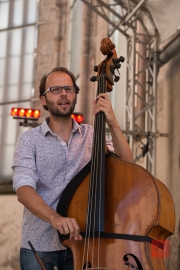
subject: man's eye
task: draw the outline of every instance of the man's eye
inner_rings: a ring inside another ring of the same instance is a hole
[[[65,87],[65,90],[68,91],[72,91],[72,88],[70,87]]]
[[[52,88],[51,90],[52,92],[56,92],[60,90],[59,89],[57,86],[56,88]]]

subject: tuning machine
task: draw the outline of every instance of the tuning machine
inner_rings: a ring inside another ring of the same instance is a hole
[[[98,80],[97,76],[92,76],[90,79],[90,81],[94,82]]]
[[[120,80],[120,76],[116,76],[115,74],[114,82],[118,82]]]
[[[113,58],[112,61],[115,65],[121,62],[124,62],[125,60],[126,59],[122,56],[118,57],[120,58]]]
[[[110,69],[112,73],[115,77],[114,78],[114,82],[118,82],[120,79],[120,75],[119,68],[121,68],[121,66],[120,62],[124,62],[125,58],[122,56],[118,57],[120,58],[113,58],[112,61],[114,65],[112,65],[111,64]],[[115,71],[116,70],[117,70],[119,74],[119,76],[116,76]]]

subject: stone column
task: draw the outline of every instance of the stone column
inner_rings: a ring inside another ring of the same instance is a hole
[[[41,0],[39,4],[39,16],[37,24],[38,24],[38,39],[36,52],[35,67],[35,72],[34,76],[35,82],[35,100],[33,106],[36,108],[41,110],[41,116],[40,123],[43,118],[47,115],[45,110],[42,107],[39,101],[39,84],[40,80],[44,74],[48,72],[53,68],[57,66],[67,66],[67,36],[68,28],[67,24],[68,18],[68,9],[69,1],[61,0]]]

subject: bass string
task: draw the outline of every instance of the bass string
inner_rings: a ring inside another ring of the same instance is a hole
[[[99,196],[100,194],[99,201],[99,212],[98,210],[99,215],[98,219],[99,223],[99,228],[98,233],[99,231],[98,244],[98,268],[100,263],[99,264],[100,254],[99,256],[101,239],[100,236],[100,229],[103,227],[104,227],[104,212],[103,214],[103,218],[101,221],[101,211],[104,211],[104,187],[103,187],[105,179],[102,177],[104,176],[103,171],[105,167],[105,163],[104,165],[105,159],[105,117],[104,112],[102,112],[100,113],[99,126],[99,143],[98,141],[100,148],[99,155],[100,153],[100,163],[99,161],[100,174],[99,179],[96,179],[96,181],[100,181],[100,185]],[[101,86],[100,84],[101,93],[104,93],[105,91],[105,78],[102,74],[101,79]],[[103,222],[103,226],[102,225],[101,227],[101,222]]]
[[[97,246],[98,244],[98,266],[99,264],[99,260],[100,242],[100,230],[104,225],[104,212],[102,218],[101,216],[104,211],[104,203],[102,199],[104,198],[104,190],[103,185],[104,181],[103,176],[104,161],[105,149],[105,130],[104,126],[105,122],[105,116],[103,112],[99,112],[99,113],[97,117],[97,144],[95,144],[96,150],[97,148],[97,153],[96,155],[98,158],[97,162],[95,163],[96,165],[94,177],[95,176],[94,182],[95,180],[95,191],[94,189],[95,194],[99,194],[95,200],[94,215],[94,225],[96,222],[96,226],[95,229],[99,234],[98,241]],[[103,93],[105,90],[105,80],[103,75],[101,75],[100,78],[99,89],[99,93],[97,94]],[[98,213],[98,216],[95,216],[95,212],[99,212]],[[99,205],[99,209],[96,211],[96,207],[98,208]],[[102,221],[103,225],[100,225]],[[99,185],[98,189],[97,185]],[[93,263],[93,259],[92,257],[92,261]]]
[[[94,207],[93,202],[96,204],[96,203],[93,197],[94,193],[94,190],[96,190],[95,183],[95,177],[94,173],[96,169],[96,165],[98,158],[98,154],[97,149],[98,145],[97,140],[98,142],[97,134],[98,136],[97,132],[95,132],[93,134],[93,143],[91,164],[90,181],[89,191],[88,202],[88,207],[86,225],[87,223],[86,228],[85,241],[83,259],[83,265],[85,262],[85,256],[86,258],[86,263],[88,260],[88,256],[90,245],[90,238],[91,228],[93,231],[92,225],[94,216],[92,212]],[[99,115],[96,115],[95,119],[94,128],[95,131],[98,129]],[[98,80],[98,82],[98,93],[99,91],[99,87],[100,85]],[[93,241],[94,243],[94,239],[93,237]],[[93,251],[92,254],[93,256]]]
[[[95,146],[97,150],[97,153],[98,159],[96,163],[95,162],[96,166],[94,175],[95,189],[94,191],[96,195],[92,196],[95,198],[95,203],[94,211],[93,216],[94,214],[94,224],[93,229],[98,232],[99,235],[98,240],[97,247],[98,245],[97,251],[98,265],[99,267],[99,261],[100,241],[100,233],[101,223],[100,214],[102,209],[101,208],[102,199],[101,195],[102,179],[102,148],[103,140],[101,140],[101,136],[103,132],[102,126],[103,124],[103,112],[99,112],[98,116],[97,117],[97,143]],[[99,85],[99,94],[103,92],[103,76],[100,76]],[[94,253],[92,251],[92,262],[93,262],[93,257]],[[92,268],[94,266],[93,263],[92,264]],[[99,207],[98,211],[96,208],[98,208]],[[98,218],[97,215],[96,215],[98,212]],[[94,236],[93,234],[93,238],[94,240]],[[99,189],[98,187],[99,184]],[[93,249],[94,251],[94,246]]]
[[[91,228],[92,220],[92,210],[93,206],[92,205],[93,201],[92,198],[94,187],[94,178],[92,172],[94,171],[95,163],[95,159],[97,159],[96,155],[97,155],[96,149],[95,145],[96,145],[97,136],[95,132],[93,134],[93,144],[92,151],[91,166],[90,179],[89,188],[88,201],[88,205],[86,223],[86,229],[84,243],[84,247],[82,264],[82,268],[83,270],[83,266],[88,262],[88,256],[90,245],[90,240],[89,242]],[[96,117],[95,119],[94,127],[96,130],[97,122]]]
[[[100,206],[98,211],[99,215],[98,220],[99,223],[98,228],[99,235],[98,242],[98,260],[99,262],[100,239],[101,218],[100,218],[102,195],[100,191],[100,195],[98,203],[95,195],[97,192],[97,187],[98,181],[102,182],[102,173],[104,165],[103,163],[105,152],[105,116],[103,112],[101,112],[96,115],[95,120],[94,127],[95,133],[94,131],[93,142],[92,157],[91,174],[89,191],[88,204],[87,224],[86,228],[84,248],[83,256],[82,269],[85,262],[85,256],[86,258],[86,263],[88,260],[88,255],[90,247],[90,235],[92,230],[93,234],[92,239],[92,264],[94,260],[94,232],[97,228],[95,227],[96,219],[96,207]],[[97,94],[101,93],[106,92],[105,85],[105,75],[100,75],[98,81],[98,89]],[[101,190],[102,183],[100,183],[100,188]],[[102,140],[102,133],[104,138]],[[98,169],[99,171],[101,173],[98,173]]]

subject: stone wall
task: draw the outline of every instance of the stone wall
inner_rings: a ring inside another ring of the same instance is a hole
[[[160,132],[169,134],[168,138],[159,137],[157,140],[157,161],[156,165],[157,169],[157,177],[167,186],[170,191],[175,204],[176,220],[175,231],[174,235],[170,237],[170,252],[169,257],[167,261],[167,270],[175,269],[179,270],[180,260],[178,262],[178,256],[180,257],[180,253],[178,254],[178,247],[179,243],[180,235],[178,235],[178,228],[180,221],[180,172],[179,163],[180,147],[179,143],[180,125],[180,91],[179,87],[180,83],[180,54],[175,56],[172,60],[160,69],[158,76],[157,104],[157,127]]]
[[[38,41],[36,53],[34,74],[35,86],[35,98],[37,99],[34,103],[34,107],[41,110],[41,117],[40,122],[48,114],[43,110],[39,100],[39,93],[38,89],[40,80],[44,74],[48,73],[51,69],[57,66],[66,66],[67,62],[67,58],[68,50],[67,52],[68,44],[68,31],[69,9],[69,1],[63,0],[53,0],[49,1],[45,0],[41,0],[39,6],[38,32]]]
[[[1,195],[0,198],[0,270],[18,270],[20,269],[19,264],[19,251],[21,235],[21,227],[23,211],[23,207],[17,200],[17,199],[16,195]]]

